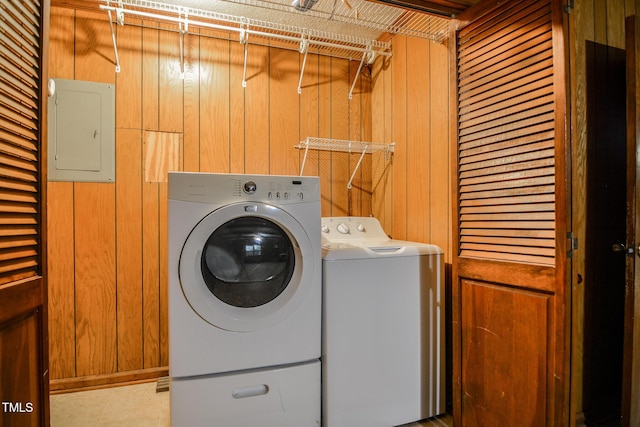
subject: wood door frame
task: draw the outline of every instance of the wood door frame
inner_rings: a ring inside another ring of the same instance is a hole
[[[627,55],[627,197],[627,230],[626,243],[635,249],[635,255],[627,256],[625,295],[625,317],[623,363],[622,409],[621,407],[622,426],[634,426],[640,424],[640,368],[639,364],[640,356],[637,350],[640,345],[640,298],[635,297],[640,294],[640,213],[638,206],[640,199],[637,193],[640,174],[640,165],[637,154],[637,149],[640,145],[640,112],[637,108],[640,104],[640,93],[638,89],[640,66],[640,27],[637,16],[633,15],[625,18],[625,35]]]

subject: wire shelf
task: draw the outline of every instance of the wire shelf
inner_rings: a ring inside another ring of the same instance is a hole
[[[352,154],[361,154],[349,179],[347,186],[348,190],[352,188],[352,183],[365,155],[380,152],[384,152],[385,158],[394,152],[395,143],[379,143],[359,141],[332,139],[318,138],[309,137],[305,140],[300,142],[295,148],[304,149],[304,155],[301,166],[300,175],[303,175],[309,149],[323,151],[340,152],[344,152]]]
[[[221,0],[214,2],[198,0],[181,0],[180,5],[150,0],[102,0],[101,8],[115,14],[119,24],[123,24],[125,13],[146,18],[169,21],[179,24],[181,32],[186,32],[189,26],[204,27],[241,32],[247,30],[253,35],[259,37],[275,38],[295,44],[294,48],[299,50],[303,38],[307,39],[316,53],[350,59],[359,58],[361,53],[368,51],[389,55],[390,43],[383,41],[385,34],[398,34],[427,39],[442,43],[446,36],[449,21],[445,18],[365,0],[295,0],[303,4],[314,5],[301,12],[294,7],[289,0]]]
[[[300,149],[313,149],[323,151],[343,152],[360,154],[362,153],[369,154],[382,151],[386,153],[390,153],[394,152],[395,143],[379,143],[358,141],[320,138],[315,138],[309,137],[294,147]]]

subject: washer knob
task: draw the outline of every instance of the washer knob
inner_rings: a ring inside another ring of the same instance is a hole
[[[357,230],[361,232],[364,232],[365,230],[365,228],[363,224],[358,224],[357,226]]]
[[[348,234],[350,231],[349,227],[345,224],[344,223],[340,223],[337,227],[338,232],[339,232],[342,234]]]
[[[321,230],[324,233],[329,233],[330,231],[329,227],[325,225],[322,225]]]

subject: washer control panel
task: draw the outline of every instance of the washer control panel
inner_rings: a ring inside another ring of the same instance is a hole
[[[353,242],[365,240],[386,240],[388,237],[377,219],[372,217],[322,217],[321,224],[322,238],[330,242]]]

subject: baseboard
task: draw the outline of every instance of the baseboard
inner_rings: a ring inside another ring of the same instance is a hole
[[[153,368],[129,371],[115,373],[62,379],[55,379],[50,381],[50,394],[55,394],[104,388],[134,384],[154,381],[159,378],[168,376],[168,367]]]

